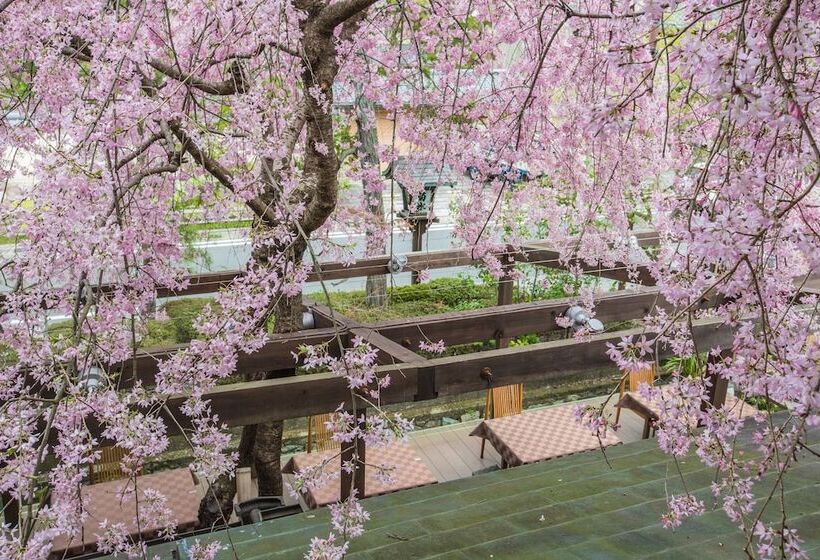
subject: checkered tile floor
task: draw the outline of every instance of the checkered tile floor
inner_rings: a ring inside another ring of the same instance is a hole
[[[618,444],[622,441],[610,430],[601,442],[586,428],[582,427],[572,415],[572,405],[561,406],[528,411],[522,414],[482,422],[470,435],[485,437],[499,453],[507,466],[516,466],[580,452],[599,448],[601,443],[605,446]]]
[[[66,550],[71,553],[93,550],[97,539],[96,535],[101,533],[100,525],[104,520],[110,525],[122,522],[135,538],[140,531],[145,539],[160,527],[146,525],[144,519],[138,531],[135,515],[136,508],[133,482],[129,479],[81,486],[81,497],[89,515],[78,536],[69,542],[63,536],[54,540],[54,553]],[[146,489],[153,489],[164,495],[180,532],[196,527],[200,498],[190,472],[186,467],[137,477],[137,494],[142,501]]]
[[[366,455],[365,487],[367,497],[424,485],[436,483],[436,479],[425,463],[415,452],[409,444],[397,443],[384,448],[367,448]],[[312,508],[338,501],[340,494],[340,479],[336,477],[319,487],[308,491],[304,496],[305,503]],[[296,455],[285,465],[283,472],[289,473],[319,464],[339,454],[338,449],[324,452]],[[393,480],[389,484],[378,478],[379,467],[383,467]],[[340,457],[335,457],[326,468],[334,468],[338,473],[341,463]]]

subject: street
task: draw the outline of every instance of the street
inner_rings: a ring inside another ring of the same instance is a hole
[[[250,244],[244,230],[226,230],[224,238],[198,242],[193,247],[205,253],[208,257],[188,264],[193,274],[242,269],[250,257]],[[453,225],[436,223],[431,226],[423,241],[422,249],[432,251],[452,248],[452,237]],[[327,282],[325,287],[331,291],[347,291],[364,290],[366,278],[360,277]],[[393,233],[393,251],[396,255],[411,252],[411,233],[397,229]],[[475,277],[475,269],[471,267],[455,267],[446,269],[434,269],[429,272],[430,278],[452,276],[459,273],[464,273]],[[353,242],[360,251],[364,242],[364,235],[349,236],[340,233],[331,235],[331,239],[343,243]],[[411,280],[411,274],[408,272],[391,275],[390,282],[393,286],[408,285]],[[318,282],[307,283],[305,292],[315,292],[321,289]]]

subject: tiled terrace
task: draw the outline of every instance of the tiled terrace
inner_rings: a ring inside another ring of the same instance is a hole
[[[492,471],[500,466],[501,458],[489,443],[485,447],[484,459],[480,458],[481,439],[468,435],[482,420],[475,420],[447,426],[418,430],[410,434],[410,444],[419,457],[424,461],[439,483],[470,477],[477,473]],[[630,411],[626,410],[621,415],[618,436],[625,443],[641,440],[644,421]],[[572,406],[579,403],[587,404],[603,402],[603,396],[554,406]],[[289,505],[297,502],[290,496],[285,496],[286,501]],[[293,479],[291,474],[284,476],[286,483]],[[610,403],[616,402],[617,398],[613,398]],[[289,457],[283,457],[284,464]],[[302,503],[303,509],[307,509],[306,505]],[[526,409],[523,414],[528,414]]]

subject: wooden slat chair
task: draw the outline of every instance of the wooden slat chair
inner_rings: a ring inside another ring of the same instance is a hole
[[[128,475],[122,469],[121,462],[126,453],[123,448],[116,446],[106,446],[100,448],[101,456],[99,460],[90,465],[89,476],[89,480],[91,484],[112,481],[128,477]]]
[[[514,415],[521,414],[523,410],[523,384],[516,384],[491,388],[487,390],[484,415],[485,419],[499,418]],[[486,441],[482,437],[480,457],[483,458]]]
[[[237,467],[235,471],[236,481],[236,502],[241,503],[257,497],[258,493],[254,484],[251,467]]]
[[[637,392],[640,385],[645,383],[651,385],[653,385],[656,379],[656,369],[655,364],[652,364],[648,367],[634,370],[629,373],[628,379],[630,392]],[[622,379],[619,388],[619,400],[623,398],[625,391],[626,379]],[[619,419],[621,411],[621,407],[617,406],[615,422],[617,423]]]
[[[333,431],[327,428],[326,423],[333,421],[333,413],[327,413],[308,417],[307,453],[311,453],[314,449],[319,452],[334,449],[340,447],[340,443],[332,439]]]

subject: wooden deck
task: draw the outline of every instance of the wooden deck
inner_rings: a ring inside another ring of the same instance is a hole
[[[440,483],[461,479],[500,468],[501,457],[489,443],[485,447],[484,459],[480,458],[481,439],[468,435],[482,420],[475,420],[452,425],[414,431],[409,435],[409,442]],[[625,443],[641,440],[643,421],[631,411],[623,410],[620,420],[621,426],[616,435]],[[603,396],[554,406],[572,406],[576,404],[593,404],[603,402]],[[298,502],[292,496],[286,495],[284,500],[290,505]],[[292,481],[292,475],[285,474],[284,479],[286,485]],[[303,509],[307,509],[306,505],[299,499]],[[283,464],[288,460],[289,456],[282,459]],[[609,403],[614,403],[618,399],[612,398]],[[528,414],[529,409],[522,414]]]
[[[484,459],[480,458],[481,439],[468,435],[482,420],[476,420],[447,426],[416,431],[410,434],[410,442],[440,482],[445,482],[469,477],[476,473],[485,472],[500,467],[501,458],[489,443],[485,447]],[[641,440],[643,421],[631,411],[625,410],[620,416],[621,427],[617,433],[620,439],[625,443]],[[590,404],[603,402],[603,396],[590,399],[553,406],[571,406],[575,404]],[[617,399],[613,398],[610,402],[614,403]],[[525,410],[523,414],[527,414],[529,410]]]

